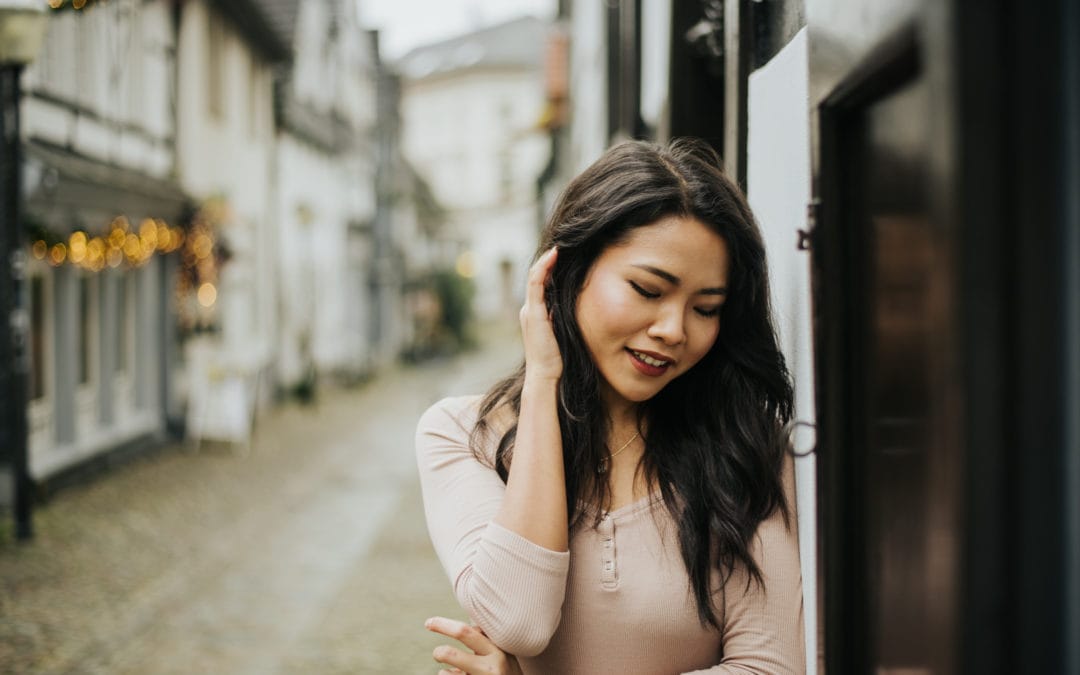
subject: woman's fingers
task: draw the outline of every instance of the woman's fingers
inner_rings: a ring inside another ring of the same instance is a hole
[[[425,627],[430,631],[444,635],[460,642],[479,655],[485,655],[497,649],[488,637],[479,629],[463,622],[443,617],[432,617],[425,622]]]
[[[530,270],[530,280],[535,279],[541,282],[545,281],[551,269],[555,263],[558,253],[558,247],[553,247],[541,255],[532,266]]]
[[[434,649],[432,654],[435,661],[446,666],[451,666],[451,672],[458,669],[466,673],[477,674],[491,672],[491,669],[485,666],[484,661],[485,657],[446,645],[442,645]]]
[[[530,269],[525,302],[519,315],[524,345],[526,368],[530,376],[545,379],[557,380],[561,377],[563,364],[553,329],[551,317],[545,298],[545,289],[558,256],[558,248],[552,248],[539,257]]]
[[[450,667],[440,671],[440,675],[475,675],[479,674],[508,675],[520,675],[520,670],[515,659],[501,650],[477,627],[458,621],[442,617],[432,617],[425,622],[425,627],[430,631],[441,634],[459,641],[475,653],[471,653],[445,644],[435,648],[432,654],[435,661]]]
[[[557,258],[557,248],[553,247],[542,255],[533,265],[529,273],[527,295],[527,304],[532,304],[537,307],[545,307],[544,290],[552,268]]]

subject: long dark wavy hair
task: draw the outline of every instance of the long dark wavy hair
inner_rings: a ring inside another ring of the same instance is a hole
[[[712,574],[726,583],[736,565],[743,565],[758,584],[762,582],[760,570],[750,554],[750,541],[761,521],[778,509],[788,516],[780,475],[787,442],[782,430],[793,414],[793,389],[772,321],[764,244],[742,191],[723,174],[717,154],[701,142],[680,139],[665,147],[637,140],[616,145],[570,183],[558,201],[546,227],[537,254],[557,245],[559,251],[545,295],[564,365],[558,396],[570,528],[583,525],[583,504],[597,505],[597,516],[609,501],[609,484],[596,470],[608,455],[608,422],[601,398],[601,375],[591,358],[576,319],[576,301],[590,268],[604,249],[625,239],[630,231],[669,216],[693,217],[715,230],[726,242],[730,260],[727,299],[722,306],[718,339],[701,361],[638,408],[647,433],[641,466],[649,485],[657,487],[678,527],[678,541],[702,624],[720,628],[713,599]],[[470,443],[478,458],[504,407],[519,413],[525,365],[495,386],[484,397]],[[500,436],[493,465],[505,482],[513,454],[516,423]]]

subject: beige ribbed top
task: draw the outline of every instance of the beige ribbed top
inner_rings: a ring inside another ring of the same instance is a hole
[[[746,584],[746,573],[738,568],[721,591],[722,631],[701,627],[677,543],[676,527],[658,495],[606,513],[599,527],[579,526],[570,533],[570,552],[558,552],[540,547],[493,522],[505,487],[496,472],[476,459],[469,448],[469,434],[477,418],[479,396],[445,399],[426,411],[418,425],[416,447],[427,521],[434,548],[452,583],[457,598],[472,620],[503,649],[518,656],[525,675],[625,674],[670,675],[689,672],[779,674],[805,672],[801,580],[795,523],[787,528],[779,512],[760,525],[752,550],[764,576],[765,588]],[[784,482],[790,496],[795,494],[790,460]]]

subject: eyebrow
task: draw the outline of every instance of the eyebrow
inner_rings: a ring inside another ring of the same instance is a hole
[[[673,285],[678,286],[681,284],[681,279],[675,275],[665,270],[644,264],[634,264],[633,267],[646,271],[665,280]],[[727,291],[726,287],[710,287],[701,289],[698,293],[708,295],[727,295]]]

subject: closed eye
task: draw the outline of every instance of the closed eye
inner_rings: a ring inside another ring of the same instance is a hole
[[[661,293],[647,290],[639,285],[633,281],[628,281],[629,285],[638,293],[642,296],[649,299],[654,299],[659,297]]]
[[[710,309],[695,308],[695,312],[704,317],[714,317],[718,316],[720,312],[721,306],[717,306],[717,307]]]

